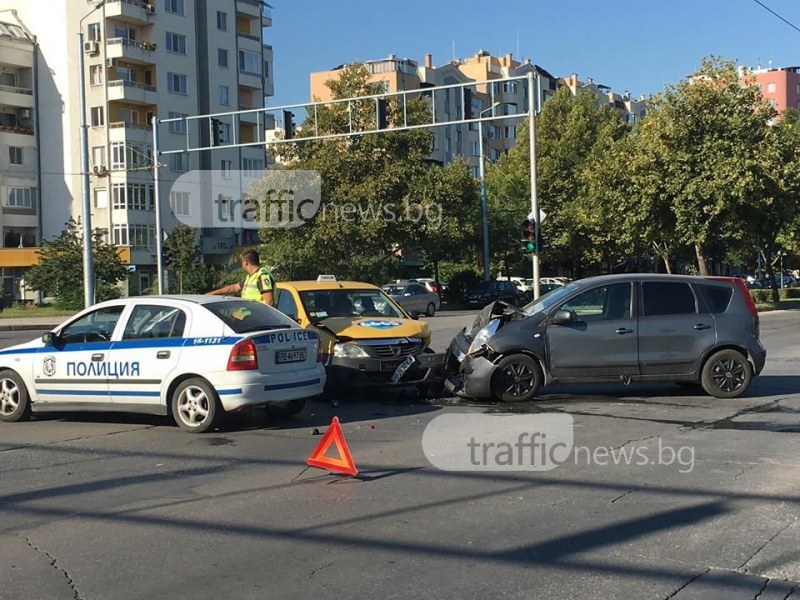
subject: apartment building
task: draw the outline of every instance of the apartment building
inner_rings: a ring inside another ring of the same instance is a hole
[[[436,94],[425,92],[427,88],[525,76],[531,72],[535,74],[538,85],[534,102],[537,112],[545,100],[551,96],[557,88],[557,79],[545,70],[528,60],[521,62],[514,60],[511,53],[499,58],[481,50],[474,57],[452,61],[438,67],[434,66],[432,54],[426,55],[422,66],[413,60],[392,55],[385,59],[368,61],[364,63],[370,74],[370,82],[381,82],[388,93],[409,90],[421,90],[435,108],[438,121],[454,121],[464,119],[464,100],[462,88],[452,88]],[[450,163],[457,157],[461,157],[469,163],[476,178],[479,170],[479,129],[483,131],[485,156],[495,161],[516,143],[517,130],[523,118],[516,120],[507,119],[485,122],[482,127],[475,123],[433,127],[433,146],[429,159],[444,164]],[[473,116],[504,115],[528,113],[527,84],[512,81],[471,86],[470,108]],[[331,93],[325,82],[338,78],[345,64],[328,71],[311,73],[311,100],[331,100]]]
[[[0,12],[0,296],[20,297],[24,292],[20,287],[24,270],[35,258],[35,247],[38,243],[42,213],[39,206],[38,155],[37,133],[33,116],[36,104],[35,75],[36,41],[13,12]]]
[[[69,217],[79,219],[82,213],[80,111],[84,108],[88,125],[92,226],[107,229],[112,244],[130,247],[130,262],[137,267],[129,282],[129,294],[142,293],[155,282],[155,192],[152,165],[152,116],[164,119],[266,106],[265,99],[273,94],[271,46],[266,43],[265,32],[271,25],[271,6],[260,0],[114,0],[96,1],[56,0],[6,0],[38,38],[39,107],[35,120],[46,137],[41,148],[42,237],[57,237]],[[186,198],[169,190],[181,174],[193,169],[263,170],[266,156],[260,147],[171,155],[162,159],[159,188],[163,233],[168,233],[187,208]],[[235,246],[252,242],[247,231],[202,229],[200,242],[206,262],[225,262]],[[163,150],[182,148],[187,135],[209,136],[207,128],[197,120],[188,131],[183,121],[159,128],[160,145]],[[226,139],[255,139],[255,121],[242,119],[235,133],[223,125],[221,134]],[[80,77],[85,82],[85,107],[80,104]],[[78,33],[83,32],[83,46],[78,49]],[[84,73],[80,73],[79,50],[83,57]]]
[[[752,78],[761,89],[763,95],[778,112],[782,113],[788,108],[800,109],[800,67],[772,68],[765,68],[758,67],[748,72],[741,70],[742,77]]]
[[[633,98],[630,92],[626,91],[622,94],[615,93],[607,86],[596,83],[590,78],[583,82],[579,80],[577,74],[572,74],[568,77],[562,79],[559,83],[568,88],[573,95],[582,92],[590,92],[597,97],[598,105],[608,105],[615,109],[623,120],[631,124],[636,123],[646,115],[646,100],[643,95],[637,99]]]

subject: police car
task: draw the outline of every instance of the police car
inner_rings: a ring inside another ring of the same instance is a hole
[[[183,430],[199,433],[210,430],[224,413],[261,405],[272,416],[287,417],[301,411],[307,398],[322,394],[326,378],[317,331],[300,328],[293,320],[264,304],[233,298],[213,296],[160,296],[131,298],[104,302],[86,309],[40,339],[0,350],[0,421],[13,422],[25,419],[33,412],[62,411],[118,411],[172,416]]]

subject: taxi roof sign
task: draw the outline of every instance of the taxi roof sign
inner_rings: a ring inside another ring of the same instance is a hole
[[[318,275],[317,282],[334,282],[337,280],[336,279],[335,275]]]

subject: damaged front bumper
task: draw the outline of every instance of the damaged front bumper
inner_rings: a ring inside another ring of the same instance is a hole
[[[475,399],[492,397],[491,385],[492,377],[497,367],[487,357],[480,355],[472,356],[467,353],[470,343],[463,331],[458,333],[452,341],[447,356],[447,363],[445,367],[445,387],[452,393],[462,397],[477,398]]]
[[[423,351],[405,358],[393,359],[332,357],[326,367],[328,389],[335,389],[339,387],[387,386],[424,385],[441,385],[444,375],[446,353],[437,353],[430,351]]]

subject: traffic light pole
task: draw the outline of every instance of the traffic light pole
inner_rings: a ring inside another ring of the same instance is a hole
[[[538,86],[534,86],[534,73],[528,73],[528,106],[530,133],[529,137],[530,153],[530,173],[531,195],[531,211],[538,230],[541,227],[536,184],[537,183],[536,168],[535,100],[534,93],[538,93]],[[534,299],[540,298],[540,287],[539,238],[537,234],[536,239],[536,251],[532,257],[533,293]]]
[[[160,179],[159,174],[159,147],[158,124],[158,117],[154,115],[151,122],[153,133],[153,166],[154,188],[155,234],[156,254],[157,276],[157,287],[159,296],[164,294],[164,265],[161,214],[160,188],[159,183]]]
[[[478,124],[479,146],[479,168],[480,190],[482,225],[483,247],[483,277],[484,281],[491,281],[490,269],[489,236],[488,211],[485,174],[484,144],[483,141],[483,122],[479,120]]]

